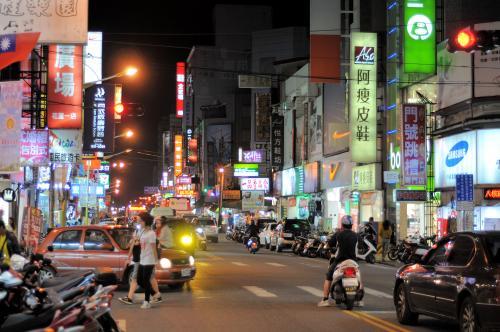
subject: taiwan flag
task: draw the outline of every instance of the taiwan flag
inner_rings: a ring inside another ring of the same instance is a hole
[[[0,70],[8,66],[13,63],[25,60],[30,54],[33,49],[36,45],[41,33],[37,32],[35,33],[26,33],[10,34],[0,35]]]

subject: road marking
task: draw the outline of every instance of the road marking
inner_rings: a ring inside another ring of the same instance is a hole
[[[196,265],[205,267],[210,265],[209,263],[205,262],[198,262],[200,261],[196,262]]]
[[[380,315],[389,314],[393,314],[397,313],[393,310],[385,310],[387,311],[379,310],[375,310],[371,311],[361,311],[368,314],[375,314]]]
[[[323,297],[323,291],[317,288],[312,287],[308,286],[298,286],[296,287],[307,292],[317,297]]]
[[[364,289],[365,293],[378,297],[386,298],[389,299],[393,299],[393,296],[390,294],[375,290],[370,288],[364,287]]]
[[[264,297],[268,298],[277,297],[277,295],[267,291],[266,290],[256,286],[243,286],[243,288],[244,288],[255,295],[259,297]]]
[[[387,327],[387,326],[380,324],[377,322],[371,320],[366,317],[360,315],[360,314],[351,311],[343,310],[344,313],[364,321],[369,324],[373,326],[377,327],[387,332],[400,332],[402,331],[392,329]]]
[[[266,262],[267,265],[269,265],[277,267],[284,267],[287,265],[280,264],[278,263]]]
[[[249,265],[244,263],[238,262],[230,262],[233,264],[239,266],[247,266]]]
[[[392,328],[396,330],[396,331],[405,332],[411,332],[411,331],[402,327],[389,322],[377,317],[371,315],[364,312],[358,312],[358,314],[372,320],[381,324],[383,324]]]
[[[119,331],[124,332],[126,332],[127,328],[126,327],[126,320],[124,319],[117,319],[116,322],[118,326],[119,330]]]

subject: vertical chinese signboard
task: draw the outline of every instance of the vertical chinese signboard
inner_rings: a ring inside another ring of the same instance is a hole
[[[184,113],[184,102],[185,80],[185,63],[183,62],[177,62],[176,71],[176,117],[178,118],[182,118]]]
[[[10,82],[0,82],[0,157],[0,174],[7,173],[19,172],[20,160],[21,119],[22,97],[22,81],[14,81]]]
[[[40,166],[48,164],[49,142],[49,130],[23,130],[22,132],[20,150],[20,157],[21,166]]]
[[[77,129],[81,128],[82,88],[82,77],[83,73],[82,58],[82,46],[68,45],[49,45],[49,52],[48,89],[48,124],[49,128],[60,129]]]
[[[377,33],[367,33],[353,32],[351,35],[351,56],[349,97],[350,111],[351,151],[353,162],[366,163],[376,162],[377,151],[376,146],[377,133],[376,112],[376,90],[377,68]]]
[[[271,122],[271,163],[272,167],[278,169],[282,169],[283,164],[284,150],[284,120],[283,116],[277,114],[273,114]]]
[[[404,58],[404,71],[408,73],[420,73],[431,74],[435,72],[436,52],[435,13],[436,8],[435,4],[435,0],[404,0],[404,48],[403,52]]]
[[[263,93],[261,94],[256,94],[255,97],[255,142],[269,142],[269,130],[270,122],[269,124],[271,109],[271,93]]]
[[[175,135],[174,140],[174,174],[177,178],[178,177],[182,174],[183,169],[182,152],[182,148],[183,136],[181,135]]]
[[[402,114],[402,122],[403,170],[403,177],[404,185],[426,185],[427,181],[426,174],[426,155],[425,132],[425,105],[421,104],[404,104]]]
[[[103,84],[101,85],[96,85],[86,90],[85,99],[84,127],[83,140],[83,150],[86,152],[113,152],[114,148],[114,113],[113,109],[114,101],[114,85],[110,84]]]

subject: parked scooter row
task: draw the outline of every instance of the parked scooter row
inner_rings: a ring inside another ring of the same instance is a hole
[[[18,272],[13,268],[14,264],[1,266],[0,273],[0,328],[1,332],[18,331],[30,331],[34,330],[45,331],[51,329],[55,331],[119,331],[117,324],[111,315],[111,302],[117,282],[116,275],[109,269],[77,272],[63,276],[58,276],[48,280],[43,278],[42,267],[50,265],[50,260],[44,260],[42,255],[33,255],[29,261]],[[16,267],[19,268],[21,259],[17,258]]]
[[[393,261],[399,260],[401,262],[406,264],[419,262],[423,257],[427,253],[431,247],[436,241],[436,235],[428,237],[416,237],[408,238],[399,242],[398,244],[390,249],[388,253],[388,258]]]

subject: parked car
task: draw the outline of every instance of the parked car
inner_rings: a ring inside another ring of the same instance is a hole
[[[260,243],[260,244],[264,246],[268,249],[270,248],[271,238],[272,234],[278,224],[275,222],[270,222],[265,225],[265,226],[263,230],[259,233]]]
[[[206,236],[207,240],[212,241],[210,242],[217,243],[218,241],[218,232],[219,228],[218,228],[216,220],[208,216],[202,216],[195,219],[193,220],[198,220],[195,222],[197,227],[201,227],[203,230]]]
[[[68,271],[94,269],[101,267],[111,267],[123,284],[128,284],[131,267],[128,258],[128,245],[133,234],[134,230],[128,227],[107,225],[87,225],[85,226],[77,226],[57,228],[52,230],[38,247],[37,252],[51,259],[58,271]],[[167,284],[173,287],[181,287],[185,282],[194,278],[196,271],[194,258],[184,251],[171,249],[162,249],[160,260],[155,269],[156,277],[160,284]]]
[[[416,324],[420,314],[457,321],[459,325],[460,331],[476,331],[486,328],[500,328],[500,320],[497,315],[500,311],[500,285],[499,281],[500,267],[500,232],[468,232],[452,234],[440,240],[426,255],[420,263],[406,265],[399,269],[396,276],[394,299],[398,321],[404,324]]]
[[[287,219],[284,223],[282,231],[278,234],[277,232],[273,232],[270,245],[271,249],[275,247],[278,252],[285,248],[291,248],[294,242],[296,236],[307,236],[311,230],[310,225],[307,220],[295,219]]]

